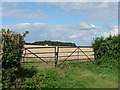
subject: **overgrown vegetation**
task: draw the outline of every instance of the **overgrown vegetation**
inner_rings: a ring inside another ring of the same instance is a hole
[[[20,62],[22,56],[24,41],[24,39],[25,35],[29,32],[27,32],[22,35],[18,33],[3,29],[2,35],[3,35],[2,41],[3,45],[2,69],[3,75],[2,80],[3,88],[18,88],[22,89],[41,88],[118,88],[118,65],[120,57],[119,55],[120,49],[120,35],[116,36],[111,36],[106,38],[100,37],[95,38],[95,39],[92,45],[93,49],[94,49],[96,62],[94,64],[89,62],[90,63],[80,63],[79,61],[75,61],[74,60],[72,64],[69,64],[73,61],[68,62],[64,62],[60,67],[54,68],[53,62],[46,65],[45,63],[37,63],[25,64],[21,65]],[[41,45],[45,45],[45,44],[59,46],[63,44],[55,43],[57,44],[51,44],[52,42],[49,44],[47,42]],[[39,42],[36,42],[36,45],[40,45]]]
[[[119,56],[120,50],[120,35],[116,36],[111,36],[110,34],[110,36],[106,38],[100,37],[95,38],[95,39],[92,45],[93,48],[95,53],[95,59],[97,60],[97,64],[102,66],[111,68],[112,67],[118,67],[118,65],[120,62],[120,54]]]
[[[8,68],[19,67],[20,65],[20,60],[22,56],[22,51],[24,44],[23,40],[23,36],[20,34],[10,31],[9,28],[6,32],[3,28],[2,32],[3,30],[2,35],[2,45],[3,49],[2,64],[2,68],[7,69]]]
[[[68,64],[68,62],[66,62],[61,66],[57,68],[53,68],[51,62],[49,65],[43,64],[33,63],[29,64],[25,64],[24,67],[28,67],[35,66],[37,70],[37,73],[30,78],[25,78],[25,79],[24,83],[23,88],[27,89],[34,88],[117,88],[118,86],[118,72],[116,68],[113,68],[109,70],[108,71],[103,73],[103,69],[105,71],[108,69],[106,68],[101,68],[103,67],[98,68],[98,65],[90,63],[81,63],[78,61],[74,61],[74,62],[70,61]],[[71,62],[73,63],[71,64],[70,64]]]
[[[95,38],[95,39],[92,45],[93,49],[94,49],[96,62],[94,64],[90,63],[81,63],[77,62],[77,61],[73,64],[64,63],[63,65],[57,68],[54,68],[46,70],[42,70],[42,68],[38,68],[37,70],[38,72],[31,78],[26,78],[24,82],[24,88],[45,88],[118,88],[118,65],[120,57],[119,53],[120,51],[120,35],[116,36],[110,36],[106,38],[100,37]],[[42,81],[38,83],[37,81]],[[43,66],[39,66],[37,67],[41,67]],[[36,78],[39,77],[41,78]],[[34,64],[33,65],[34,67]],[[36,84],[33,84],[34,83]]]
[[[20,61],[22,57],[23,50],[24,44],[24,38],[28,32],[23,33],[23,35],[19,34],[20,33],[13,32],[8,29],[9,30],[2,29],[2,49],[3,53],[2,60],[2,80],[3,88],[9,88],[11,86],[12,82],[13,82],[18,78],[14,76],[16,76],[16,74],[14,72],[18,70],[19,70],[21,62],[20,64]]]
[[[76,47],[76,44],[74,43],[63,42],[53,41],[39,41],[37,42],[30,43],[26,43],[24,44],[31,45],[43,45],[56,46],[69,46]]]

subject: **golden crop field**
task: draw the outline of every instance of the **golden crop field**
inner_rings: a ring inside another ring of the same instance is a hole
[[[23,47],[27,48],[34,47],[37,47],[33,49],[34,48],[29,49],[25,51],[24,50],[23,57],[26,52],[26,54],[24,60],[24,62],[35,62],[33,61],[37,62],[40,61],[38,62],[42,61],[38,58],[37,57],[37,56],[41,58],[45,61],[55,61],[55,47],[57,46],[48,46],[32,45],[26,45]],[[62,61],[66,59],[69,60],[78,60],[80,59],[82,61],[89,61],[89,59],[81,52],[82,49],[87,56],[93,60],[94,60],[94,55],[93,55],[94,53],[92,48],[88,47],[82,47],[80,48],[81,50],[79,50],[75,47],[64,47],[60,46],[58,52],[58,61]],[[36,54],[37,55],[33,55],[32,53]],[[27,51],[29,50],[32,52]],[[73,54],[71,53],[74,52]],[[69,56],[71,57],[68,57]]]

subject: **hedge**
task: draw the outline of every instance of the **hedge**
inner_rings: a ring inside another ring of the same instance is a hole
[[[92,44],[93,49],[95,53],[95,60],[99,62],[100,63],[112,63],[110,64],[119,63],[120,61],[120,35],[115,36],[111,36],[110,34],[110,36],[106,38],[100,37],[95,38],[93,43]]]
[[[20,62],[22,55],[23,49],[22,51],[24,44],[24,39],[22,35],[15,32],[10,31],[9,28],[6,32],[3,28],[2,32],[3,30],[2,35],[2,45],[3,49],[2,64],[2,68],[8,69],[7,68],[19,67],[20,66]]]

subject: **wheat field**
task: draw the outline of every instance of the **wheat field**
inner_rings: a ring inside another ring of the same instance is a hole
[[[47,62],[54,61],[55,61],[55,47],[57,46],[48,46],[32,45],[25,45],[24,47],[29,49],[25,51],[24,50],[23,56],[26,57],[22,60],[25,62],[41,62],[43,61],[38,58],[36,58],[37,56],[41,58],[42,59]],[[58,56],[58,61],[62,61],[66,59],[67,60],[71,61],[72,60],[79,60],[79,58],[81,62],[87,61],[91,61],[85,56],[85,54],[92,60],[94,60],[94,55],[93,55],[94,53],[92,48],[88,47],[80,47],[80,48],[82,50],[80,50],[79,50],[75,47],[61,47],[63,46],[59,47]],[[30,48],[32,47],[37,47],[34,49]],[[33,53],[36,53],[36,55],[31,54]],[[80,52],[82,51],[84,51],[84,53]],[[29,50],[32,52],[27,51]],[[73,54],[71,53],[74,52]],[[68,57],[69,56],[71,57]]]

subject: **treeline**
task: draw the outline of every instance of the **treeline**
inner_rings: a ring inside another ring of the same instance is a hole
[[[63,42],[53,41],[36,41],[38,42],[28,43],[24,43],[27,45],[43,45],[56,46],[69,46],[76,47],[76,44],[74,43]]]

